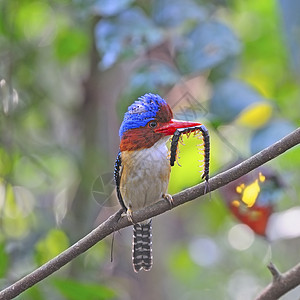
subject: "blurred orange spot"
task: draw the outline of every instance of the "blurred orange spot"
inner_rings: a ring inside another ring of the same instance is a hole
[[[233,199],[232,204],[234,207],[239,207],[240,206],[240,202],[238,200],[234,200]]]
[[[242,194],[242,193],[245,188],[245,184],[243,183],[244,184],[240,184],[240,185],[236,187],[236,192],[240,194]]]
[[[259,173],[259,180],[260,182],[264,182],[266,178],[260,171]]]

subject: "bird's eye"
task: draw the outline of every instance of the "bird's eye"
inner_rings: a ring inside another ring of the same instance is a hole
[[[148,125],[150,128],[154,128],[157,127],[157,122],[155,121],[150,121],[148,124]]]

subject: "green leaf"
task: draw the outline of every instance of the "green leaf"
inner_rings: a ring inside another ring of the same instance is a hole
[[[116,294],[111,288],[95,283],[85,283],[70,279],[60,278],[62,279],[55,279],[52,281],[54,286],[59,290],[64,297],[69,300],[104,300],[111,299],[115,298]]]
[[[22,295],[24,295],[24,299],[37,300],[44,300],[45,298],[45,297],[42,293],[39,287],[35,285],[35,286],[32,287],[25,291]]]
[[[71,27],[61,28],[54,42],[54,46],[56,57],[62,62],[67,62],[79,55],[86,52],[89,43],[89,39],[85,32],[77,28]]]
[[[12,161],[10,157],[7,153],[3,148],[0,148],[0,176],[6,175],[7,174],[11,172],[12,168]]]
[[[49,231],[46,237],[38,242],[35,247],[36,252],[36,256],[35,257],[38,264],[41,265],[45,263],[63,251],[69,246],[69,242],[67,237],[65,233],[63,231],[56,229],[54,229]]]
[[[271,104],[265,101],[266,102],[255,103],[251,105],[250,105],[240,113],[240,114],[236,120],[236,124],[239,125],[254,129],[257,129],[264,126],[270,119],[272,115],[272,110],[273,108]]]
[[[201,212],[199,212],[199,219],[204,220],[206,227],[207,225],[207,232],[208,232],[213,235],[217,233],[224,224],[226,219],[228,216],[228,212],[226,207],[225,207],[223,199],[222,200],[218,194],[214,194],[212,197],[214,201],[204,202],[206,203],[201,203],[201,209],[200,207]],[[200,225],[200,220],[199,223]]]
[[[5,244],[6,243],[2,242],[0,244],[0,278],[4,278],[6,274],[8,267],[9,261],[9,257],[6,251],[5,250]]]
[[[36,164],[34,160],[28,157],[24,156],[16,162],[13,172],[14,178],[18,185],[25,186],[31,188],[35,188],[41,186],[45,181],[46,175],[44,171]]]
[[[193,262],[190,256],[189,252],[187,248],[182,246],[178,246],[178,247],[172,249],[172,250],[168,256],[169,258],[168,262],[171,273],[176,278],[182,283],[189,285],[192,283],[197,276],[198,272],[200,268]]]
[[[24,211],[21,206],[17,203],[13,187],[9,183],[5,187],[5,196],[4,215],[2,221],[3,230],[7,236],[15,238],[19,238],[25,236],[29,230],[30,218],[24,214]]]
[[[53,25],[52,21],[53,17],[51,7],[44,1],[19,1],[20,5],[15,18],[15,22],[17,26],[18,30],[24,34],[26,38],[31,39],[41,38],[50,33],[46,31],[49,30],[49,25]]]

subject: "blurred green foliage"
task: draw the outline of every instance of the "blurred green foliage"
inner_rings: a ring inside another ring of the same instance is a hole
[[[63,231],[55,229],[53,229],[48,232],[46,237],[43,239],[39,240],[39,242],[35,245],[36,251],[36,260],[39,266],[45,263],[52,258],[56,256],[63,251],[69,246],[68,239],[66,235]]]
[[[97,299],[101,300],[114,299],[115,295],[114,291],[104,286],[102,286],[97,283],[84,283],[76,281],[69,279],[61,279],[57,278],[53,281],[55,285],[61,293],[68,299],[73,300],[82,300]]]
[[[53,257],[83,236],[118,208],[115,198],[96,200],[92,194],[104,195],[114,189],[111,178],[115,156],[118,150],[118,127],[127,108],[136,98],[147,92],[159,93],[167,99],[175,114],[184,119],[198,119],[209,128],[211,137],[211,173],[216,174],[234,162],[257,152],[274,142],[300,125],[299,78],[299,37],[292,28],[300,29],[299,19],[295,13],[299,7],[297,0],[280,1],[238,0],[219,1],[197,0],[111,1],[107,0],[21,1],[3,0],[0,4],[0,266],[1,288],[10,284]],[[284,271],[299,261],[299,237],[273,241],[271,254],[268,242],[259,236],[255,238],[251,230],[240,227],[231,215],[218,191],[205,198],[181,207],[154,220],[154,266],[151,272],[137,275],[132,272],[130,257],[131,231],[126,229],[115,234],[114,261],[110,263],[110,239],[101,242],[48,279],[20,295],[17,299],[200,299],[251,299],[271,280],[265,266],[270,258]],[[275,198],[278,212],[299,206],[300,155],[299,146],[268,164],[285,184],[279,200]],[[175,193],[200,182],[198,139],[192,136],[180,145],[179,163],[172,170],[169,192]],[[282,299],[295,299],[297,291]]]
[[[5,245],[4,240],[2,243],[1,241],[0,248],[1,261],[0,264],[0,277],[3,278],[4,278],[8,269],[9,261],[9,257],[6,251],[5,250]]]

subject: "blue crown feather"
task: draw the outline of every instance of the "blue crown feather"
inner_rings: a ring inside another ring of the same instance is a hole
[[[143,96],[139,97],[137,101],[135,101],[132,105],[128,107],[128,111],[126,112],[122,123],[119,132],[120,139],[123,135],[127,130],[137,128],[144,127],[148,122],[152,120],[156,117],[157,113],[163,105],[167,105],[166,101],[157,94],[148,93]]]

